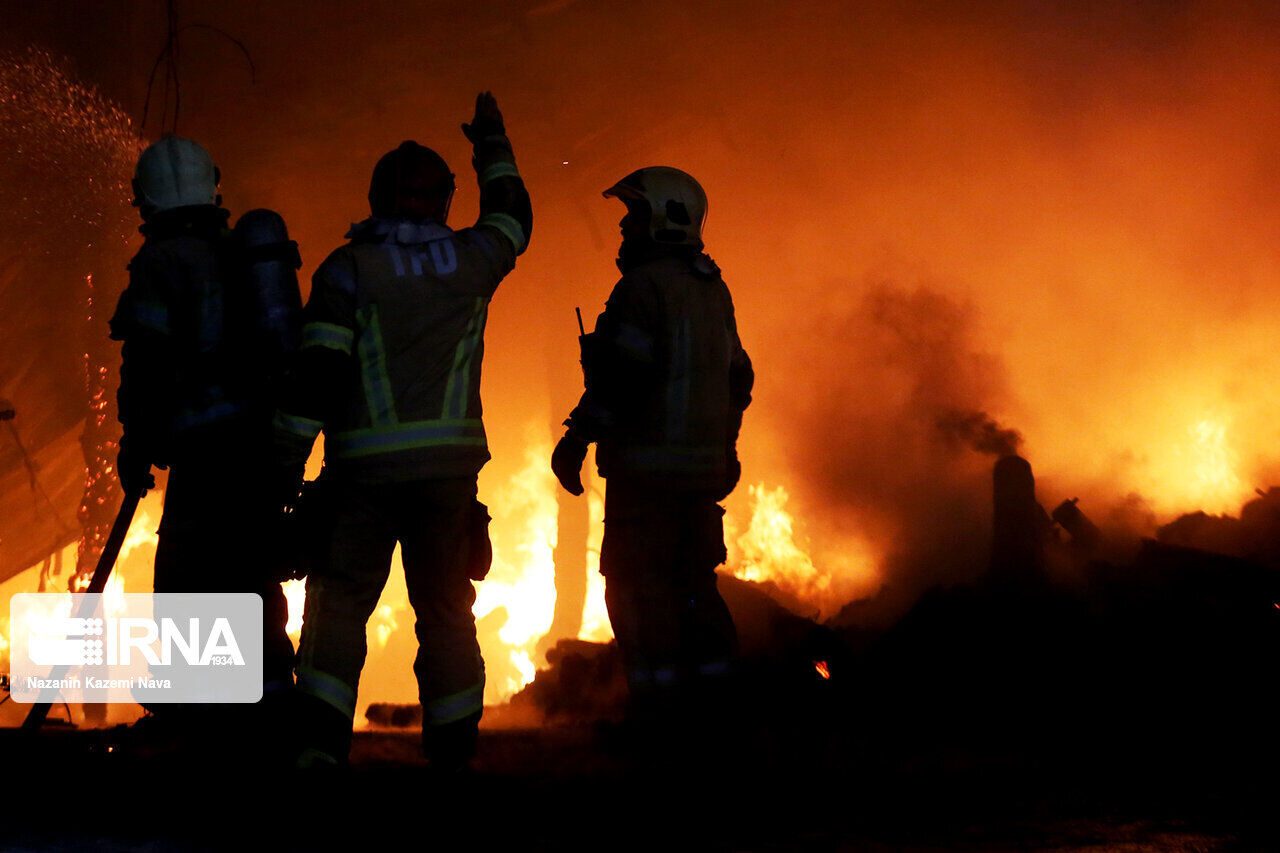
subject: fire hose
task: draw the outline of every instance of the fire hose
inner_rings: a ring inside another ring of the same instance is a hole
[[[141,497],[140,490],[126,493],[101,554],[93,572],[89,585],[83,592],[89,594],[97,594],[103,591],[123,544]],[[38,730],[45,720],[56,697],[56,687],[41,693],[40,700],[33,705],[21,727],[23,732],[33,732]],[[92,615],[93,607],[90,603],[91,599],[83,598],[75,618],[86,618]],[[50,676],[51,681],[61,681],[69,667],[61,665],[54,669]]]

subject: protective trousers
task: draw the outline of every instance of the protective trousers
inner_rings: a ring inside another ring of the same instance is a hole
[[[657,701],[729,674],[737,649],[736,633],[728,608],[717,590],[715,568],[724,561],[723,512],[712,493],[673,491],[609,480],[606,493],[605,526],[600,569],[606,580],[605,602],[627,673],[633,701],[643,703],[647,695]]]
[[[279,512],[260,483],[270,464],[268,434],[236,429],[219,429],[201,437],[199,452],[175,458],[170,468],[156,556],[154,586],[155,592],[218,592],[259,593],[263,599],[264,639],[264,698],[288,689],[293,683],[294,650],[286,631],[287,605],[279,580],[278,567],[273,564],[279,553]]]
[[[308,579],[298,667],[298,688],[314,700],[309,746],[344,761],[347,754],[360,674],[367,654],[366,626],[387,580],[395,544],[400,542],[408,596],[416,616],[415,631],[419,645],[414,667],[424,719],[424,741],[430,754],[433,735],[447,734],[465,750],[473,745],[483,701],[484,671],[472,610],[476,594],[468,574],[469,538],[467,521],[477,486],[473,477],[372,484],[334,480],[334,521],[328,564]]]

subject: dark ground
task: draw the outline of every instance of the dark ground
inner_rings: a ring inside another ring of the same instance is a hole
[[[607,728],[585,723],[484,731],[472,776],[443,782],[433,778],[419,755],[417,731],[358,732],[350,771],[318,776],[250,770],[235,772],[192,761],[104,752],[112,732],[48,732],[34,745],[10,729],[2,742],[9,760],[0,850],[60,850],[404,849],[439,845],[521,850],[656,849],[746,851],[833,850],[1259,851],[1280,849],[1275,793],[1276,744],[1229,731],[1110,738],[1025,726],[1022,733],[959,731],[938,703],[939,727],[925,732],[840,712],[834,704],[772,721],[752,712],[722,723],[705,735],[630,747]]]

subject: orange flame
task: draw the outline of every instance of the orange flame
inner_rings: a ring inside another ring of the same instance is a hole
[[[763,484],[748,487],[752,503],[751,515],[746,531],[734,538],[735,526],[730,518],[725,529],[733,544],[730,556],[730,570],[741,579],[757,582],[769,582],[785,593],[817,611],[821,619],[828,617],[853,597],[854,591],[873,582],[876,572],[874,554],[866,543],[858,540],[843,543],[838,555],[829,558],[824,566],[817,566],[810,555],[807,542],[798,541],[793,516],[786,509],[790,493],[782,486],[770,489]]]

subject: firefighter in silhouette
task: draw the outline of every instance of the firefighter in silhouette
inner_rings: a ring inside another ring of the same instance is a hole
[[[299,655],[298,684],[307,708],[299,767],[341,764],[348,758],[359,676],[366,656],[366,623],[387,580],[394,547],[399,541],[419,648],[414,666],[424,715],[423,744],[434,768],[446,772],[462,768],[472,755],[482,708],[484,670],[471,609],[475,598],[472,578],[483,573],[487,515],[475,498],[477,473],[489,458],[479,392],[488,302],[529,242],[532,220],[530,200],[519,174],[496,100],[488,91],[477,96],[474,119],[462,129],[472,144],[480,194],[480,216],[475,225],[455,232],[445,224],[455,186],[454,176],[438,153],[409,141],[382,157],[374,169],[369,194],[372,216],[350,228],[348,243],[334,251],[317,270],[304,315],[303,340],[295,390],[275,421],[282,466],[296,478],[318,432],[325,431],[325,473],[333,517],[327,561],[309,577]]]
[[[143,246],[129,264],[129,283],[110,322],[111,338],[123,342],[118,402],[123,431],[116,465],[124,491],[141,494],[156,485],[150,468],[169,468],[155,564],[154,590],[161,593],[228,592],[261,594],[264,608],[264,694],[268,708],[292,687],[293,648],[285,630],[288,608],[271,564],[278,511],[262,481],[273,472],[271,450],[274,382],[287,368],[296,335],[289,331],[300,322],[296,280],[297,248],[287,238],[281,218],[270,210],[246,213],[233,236],[218,191],[219,173],[206,150],[193,140],[169,135],[148,147],[138,159],[133,186],[142,221]],[[277,269],[273,281],[262,281],[265,266]]]
[[[583,492],[580,473],[588,444],[596,441],[598,471],[607,481],[601,572],[606,580],[606,605],[628,676],[633,714],[640,719],[680,711],[685,700],[729,673],[736,653],[736,633],[729,612],[717,589],[715,568],[726,559],[721,501],[733,490],[741,474],[735,444],[754,380],[751,363],[738,337],[731,296],[718,267],[702,250],[707,201],[701,186],[688,174],[670,167],[649,167],[631,173],[605,192],[626,205],[617,264],[622,274],[592,332],[581,339],[585,390],[552,457],[552,468],[563,487],[577,496]]]

